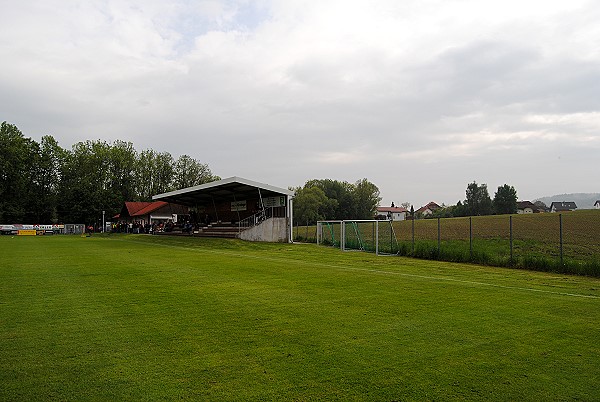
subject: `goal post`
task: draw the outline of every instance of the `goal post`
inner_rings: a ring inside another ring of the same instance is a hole
[[[317,244],[327,245],[340,248],[343,251],[355,250],[360,251],[373,252],[378,255],[391,255],[398,254],[399,246],[393,227],[392,221],[386,220],[337,220],[333,221],[317,221]]]
[[[328,221],[317,221],[317,244],[325,245],[333,247],[342,247],[342,231],[343,221],[339,220],[332,220]]]
[[[377,221],[371,220],[345,220],[343,223],[343,250],[376,251],[376,243]]]

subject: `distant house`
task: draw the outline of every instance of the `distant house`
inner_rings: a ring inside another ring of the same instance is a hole
[[[387,220],[391,220],[396,221],[405,220],[408,213],[407,209],[402,207],[377,207],[376,214],[376,219]]]
[[[526,214],[539,213],[540,211],[539,209],[536,205],[529,201],[519,201],[517,204],[517,213],[520,214]]]
[[[577,209],[576,203],[574,202],[566,202],[562,201],[564,202],[552,202],[550,206],[550,212],[563,212],[572,211],[576,209]]]
[[[428,204],[422,207],[415,211],[416,214],[420,214],[424,216],[432,215],[436,210],[441,209],[441,206],[434,202],[429,202]]]
[[[596,209],[600,209],[600,200],[597,200],[594,204],[594,206]]]

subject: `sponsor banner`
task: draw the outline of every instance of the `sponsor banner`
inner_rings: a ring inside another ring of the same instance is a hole
[[[18,236],[35,236],[37,235],[37,231],[35,230],[29,230],[25,229],[27,230],[18,230],[17,233]]]
[[[51,230],[53,229],[53,225],[33,225],[33,228],[37,230]]]
[[[279,196],[275,197],[269,197],[263,198],[263,203],[264,207],[268,208],[273,207],[284,207],[285,205],[285,196]]]
[[[246,211],[247,207],[246,204],[246,200],[242,200],[244,201],[237,201],[231,202],[231,211],[235,212],[236,211]]]
[[[16,224],[12,225],[0,225],[0,230],[9,230],[7,229],[16,230],[60,230],[65,228],[65,224],[33,224],[35,225],[27,224]]]

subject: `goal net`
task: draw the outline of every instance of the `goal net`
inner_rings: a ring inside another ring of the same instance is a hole
[[[343,250],[355,250],[371,252],[378,254],[388,255],[397,254],[399,250],[398,242],[391,221],[383,220],[346,220],[342,221],[321,221],[317,222],[317,243],[337,247]]]
[[[341,247],[341,228],[343,221],[335,220],[337,221],[317,221],[317,244],[325,245],[335,247]]]

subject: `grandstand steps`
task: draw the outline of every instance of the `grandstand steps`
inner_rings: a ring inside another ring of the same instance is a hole
[[[186,232],[177,231],[171,232],[157,232],[156,234],[160,235],[181,236],[207,237],[214,238],[238,238],[239,229],[237,225],[236,226],[224,224],[226,225],[213,225],[205,226],[199,229],[194,231],[193,234]]]
[[[194,232],[194,236],[199,237],[204,237],[227,238],[238,238],[239,228],[236,226],[210,226],[208,227],[204,227],[199,230]]]

